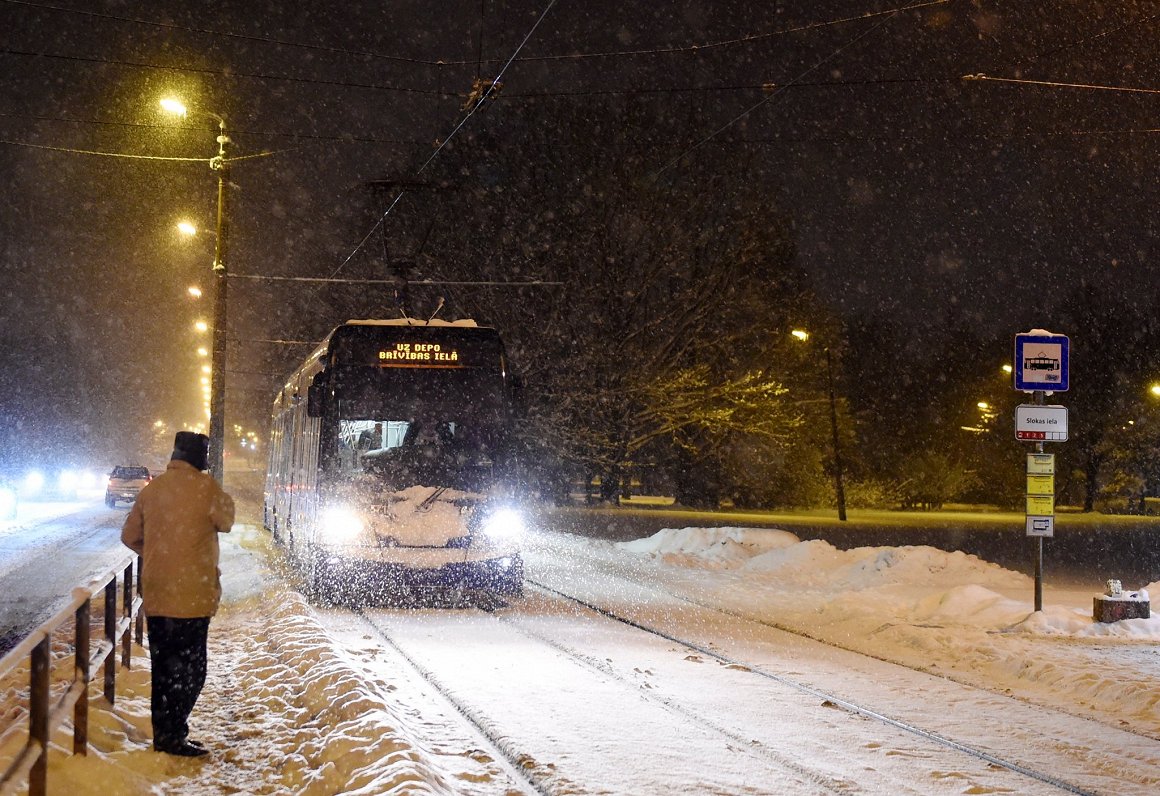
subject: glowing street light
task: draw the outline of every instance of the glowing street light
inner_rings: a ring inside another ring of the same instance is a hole
[[[188,110],[184,104],[178,100],[173,98],[162,98],[159,105],[165,110],[170,113],[184,117],[188,115]]]
[[[194,237],[197,233],[197,228],[190,222],[184,220],[177,223],[177,229],[181,235],[187,237]]]
[[[188,294],[193,298],[199,298],[202,296],[202,292],[200,288],[196,286],[190,286],[187,290]]]
[[[226,349],[227,301],[227,251],[228,247],[227,192],[229,181],[229,161],[227,155],[231,140],[227,134],[225,119],[220,115],[203,110],[199,112],[218,122],[217,155],[209,160],[210,169],[218,175],[218,186],[215,252],[213,266],[215,281],[212,345],[212,389],[210,405],[210,431],[209,470],[212,476],[220,481],[225,477],[223,469],[225,386],[224,382]],[[164,98],[159,101],[163,110],[186,118],[190,110],[180,101],[174,98]]]
[[[208,329],[208,324],[204,321],[200,320],[195,322],[194,327],[197,332],[201,333],[205,333]]]
[[[1149,388],[1150,393],[1154,396],[1160,396],[1160,383],[1153,383]]]

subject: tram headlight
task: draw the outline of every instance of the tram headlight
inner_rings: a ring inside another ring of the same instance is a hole
[[[494,511],[487,516],[482,524],[482,531],[487,536],[498,539],[514,539],[523,536],[525,529],[525,523],[521,513],[511,508],[502,508]]]
[[[322,530],[325,537],[328,541],[346,542],[352,541],[363,532],[363,523],[361,518],[354,510],[347,506],[337,505],[325,509],[322,515]]]

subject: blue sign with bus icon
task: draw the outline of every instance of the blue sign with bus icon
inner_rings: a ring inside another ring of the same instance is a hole
[[[1013,370],[1016,390],[1028,392],[1042,391],[1049,392],[1061,392],[1069,389],[1069,337],[1045,333],[1029,333],[1016,335]]]

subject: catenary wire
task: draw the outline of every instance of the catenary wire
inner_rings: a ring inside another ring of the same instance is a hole
[[[483,104],[488,100],[510,65],[551,10],[556,5],[556,0],[549,0],[549,3],[504,65],[479,98],[455,127],[417,171],[416,175],[421,174],[428,166],[443,150],[447,142],[451,140]],[[395,198],[356,247],[329,276],[333,277],[354,257],[367,241],[383,223],[405,193],[405,188]]]
[[[743,44],[795,33],[806,32],[874,17],[947,4],[951,0],[925,0],[917,3],[835,19],[808,23],[767,32],[708,42],[676,46],[534,56],[515,59],[522,62],[580,60],[676,54],[695,54],[707,50]],[[212,29],[186,26],[75,9],[71,9],[23,0],[0,0],[5,3],[64,13],[80,14],[92,17],[207,35],[370,58],[374,58],[425,66],[474,66],[480,70],[484,64],[501,63],[500,59],[483,59],[481,51],[476,59],[419,59],[367,51],[312,44]]]
[[[1160,13],[1139,19],[1135,19],[1096,34],[1071,41],[1057,47],[1035,53],[1023,60],[1030,62],[1055,55],[1060,53],[1118,33],[1132,27],[1149,23],[1160,19]]]
[[[242,78],[334,87],[361,88],[370,90],[399,92],[449,98],[459,96],[458,93],[372,83],[359,83],[350,81],[328,80],[317,78],[304,78],[256,72],[243,72],[230,69],[215,69],[207,67],[175,66],[92,56],[69,55],[47,52],[41,52],[8,48],[0,48],[0,54],[7,55],[68,61],[90,64],[140,68],[172,72],[181,72],[225,78]]]
[[[965,81],[980,81],[1015,84],[1054,88],[1067,88],[1126,93],[1153,94],[1160,94],[1160,89],[1153,89],[1138,87],[1116,86],[1099,84],[1077,83],[1018,78],[996,77],[989,76],[983,73],[963,75],[961,79]]]
[[[705,137],[690,145],[652,174],[649,179],[654,182],[666,171],[689,154],[760,107],[781,96],[787,87],[796,83],[833,59],[869,35],[875,32],[893,18],[893,14],[884,18],[809,67],[786,84],[777,86],[769,95],[740,113]]]

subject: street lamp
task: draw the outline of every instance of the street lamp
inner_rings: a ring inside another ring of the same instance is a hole
[[[215,255],[213,265],[215,280],[211,372],[209,472],[216,480],[223,481],[225,361],[226,357],[225,342],[227,315],[227,267],[226,260],[228,247],[227,194],[229,175],[228,148],[231,142],[227,134],[225,118],[210,112],[200,112],[217,121],[219,130],[216,140],[219,148],[216,156],[209,160],[211,170],[217,173],[218,181]],[[161,107],[168,112],[185,117],[189,110],[176,99],[166,98],[160,101]]]
[[[830,347],[826,345],[824,352],[826,363],[829,408],[831,424],[835,490],[839,521],[847,521],[846,505],[843,480],[843,469],[840,446],[836,406],[836,400],[834,384],[832,355]],[[810,336],[807,331],[800,329],[794,329],[789,333],[800,342],[807,342]]]

